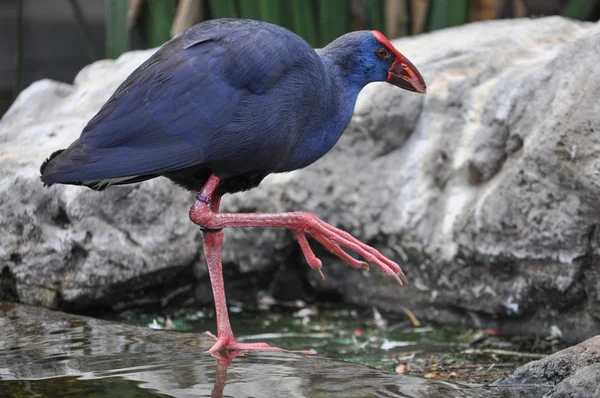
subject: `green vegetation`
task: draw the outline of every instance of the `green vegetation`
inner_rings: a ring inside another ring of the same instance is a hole
[[[469,22],[469,8],[470,10],[469,0],[431,0],[429,3],[426,26],[426,31],[431,31],[453,26],[464,24]]]
[[[106,55],[110,58],[117,58],[119,55],[128,50],[129,46],[129,33],[127,27],[127,22],[128,0],[106,0]]]
[[[567,2],[567,3],[562,12],[562,15],[571,18],[575,19],[588,20],[593,18],[594,11],[597,11],[600,7],[600,0],[571,0]]]
[[[142,23],[143,37],[148,48],[158,47],[171,38],[171,28],[177,5],[176,0],[145,0],[145,6],[142,12]]]
[[[370,0],[354,3],[350,0],[195,0],[200,2],[202,19],[227,17],[257,19],[274,23],[293,30],[315,47],[323,46],[339,36],[351,30],[362,29],[376,29],[393,36],[431,31],[464,24],[476,20],[493,18],[503,10],[504,1],[498,0],[479,2],[468,0],[395,0]],[[156,47],[169,40],[177,7],[190,7],[191,0],[105,0],[107,20],[106,25],[106,57],[115,58],[129,49],[130,29],[138,29],[146,48]],[[600,0],[569,0],[560,11],[563,16],[583,20],[594,20],[600,16]],[[84,16],[75,0],[69,0],[84,34],[89,37]],[[90,55],[93,56],[93,47],[90,42]],[[187,26],[198,21],[188,21]],[[512,16],[527,16],[527,13]]]

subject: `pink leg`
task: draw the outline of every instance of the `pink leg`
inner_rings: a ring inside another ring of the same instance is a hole
[[[220,230],[215,231],[207,231],[203,232],[203,236],[205,255],[207,261],[215,305],[218,332],[217,341],[208,352],[219,359],[223,359],[223,355],[219,354],[218,351],[223,350],[262,350],[281,351],[282,349],[271,346],[265,343],[236,343],[229,321],[222,270],[221,251],[224,238],[224,233]],[[216,197],[210,204],[212,209],[217,210],[220,202],[220,197]],[[229,359],[237,356],[236,352],[224,356]],[[314,354],[310,351],[296,351],[301,353]],[[210,332],[206,333],[214,337]]]
[[[304,234],[309,235],[322,244],[330,251],[355,268],[369,268],[367,263],[354,259],[341,248],[343,247],[356,253],[382,270],[386,275],[394,277],[400,285],[409,283],[399,265],[388,259],[375,249],[359,241],[348,233],[326,223],[310,213],[304,212],[276,213],[272,214],[266,213],[218,213],[211,201],[214,192],[220,181],[218,177],[211,175],[190,211],[190,219],[195,223],[205,228],[212,229],[219,229],[231,227],[276,227],[290,229],[297,237],[303,253],[309,265],[322,277],[322,263],[313,253]]]
[[[276,227],[289,229],[296,235],[303,253],[309,265],[323,278],[321,262],[312,251],[304,234],[309,234],[333,253],[355,268],[370,269],[367,263],[353,258],[341,248],[344,247],[360,255],[378,267],[387,275],[393,276],[401,285],[408,282],[399,265],[385,257],[375,249],[357,240],[349,234],[326,223],[310,213],[306,212],[277,213],[273,214],[249,213],[245,214],[227,213],[218,213],[220,197],[214,193],[220,181],[218,177],[211,175],[190,211],[190,220],[208,230],[203,233],[205,251],[215,302],[218,335],[217,341],[209,352],[215,356],[219,350],[281,350],[280,348],[272,347],[265,343],[242,344],[235,341],[229,321],[222,274],[221,251],[224,235],[220,229],[230,227]]]
[[[208,352],[213,353],[223,349],[230,350],[281,350],[280,348],[272,347],[266,343],[242,344],[235,341],[229,320],[229,315],[227,312],[227,302],[225,296],[225,288],[223,282],[223,271],[221,265],[221,248],[223,244],[223,231],[211,231],[202,233],[204,240],[204,253],[208,267],[208,271],[215,301],[215,311],[217,315],[217,341]]]

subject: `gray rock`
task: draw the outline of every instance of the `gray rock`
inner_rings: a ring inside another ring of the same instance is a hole
[[[20,302],[56,308],[80,309],[93,307],[97,310],[118,309],[164,301],[180,294],[193,295],[193,264],[199,261],[199,233],[188,221],[185,210],[193,195],[174,188],[164,181],[154,181],[99,193],[75,187],[61,187],[43,188],[39,180],[39,165],[53,151],[66,146],[77,137],[83,127],[127,75],[149,56],[150,52],[127,53],[117,61],[100,61],[82,70],[73,86],[45,80],[37,82],[23,92],[0,122],[0,209],[0,227],[3,233],[0,245],[0,269],[6,281],[3,286],[12,286]],[[0,292],[0,297],[5,295],[6,288]]]
[[[401,263],[412,284],[404,289],[375,269],[368,273],[356,271],[315,247],[324,262],[325,283],[320,281],[304,263],[290,232],[275,229],[227,230],[224,257],[228,294],[247,301],[261,287],[290,293],[289,286],[298,286],[297,295],[334,294],[355,305],[375,304],[382,310],[401,312],[401,306],[408,306],[420,317],[450,323],[466,322],[513,333],[548,332],[555,325],[570,342],[591,336],[600,326],[600,271],[598,267],[600,188],[600,81],[591,77],[600,75],[600,26],[555,17],[532,20],[505,20],[473,24],[397,41],[395,45],[419,67],[429,87],[427,96],[420,96],[383,84],[368,85],[359,98],[353,121],[337,146],[327,156],[304,170],[270,177],[255,191],[225,198],[224,211],[271,211],[308,210],[371,244]],[[162,178],[98,193],[81,188],[57,186],[44,190],[38,180],[38,166],[54,150],[67,146],[117,86],[151,52],[133,52],[113,61],[100,61],[84,69],[72,85],[40,80],[22,93],[0,124],[0,227],[4,233],[0,246],[1,295],[16,296],[22,302],[82,311],[101,307],[113,310],[179,302],[193,296],[208,300],[210,296],[198,229],[186,219],[193,196]]]
[[[506,378],[492,384],[493,387],[538,387],[542,390],[553,387],[543,398],[589,398],[600,397],[600,336],[596,336],[577,345],[558,352],[543,359],[531,362],[519,368],[512,374]]]

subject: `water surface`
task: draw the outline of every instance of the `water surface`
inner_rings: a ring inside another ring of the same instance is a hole
[[[540,391],[469,388],[446,382],[398,374],[356,364],[346,363],[317,355],[311,356],[282,352],[232,353],[226,357],[214,358],[205,352],[213,342],[210,338],[201,334],[165,331],[58,313],[38,308],[2,303],[0,307],[0,397],[7,397],[91,397],[114,396],[141,397],[391,397],[537,397],[542,395]]]

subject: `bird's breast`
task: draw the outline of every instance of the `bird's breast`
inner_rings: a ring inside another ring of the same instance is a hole
[[[325,112],[321,119],[317,118],[313,118],[302,131],[296,144],[291,158],[286,162],[289,169],[283,171],[288,171],[305,167],[313,163],[326,154],[335,145],[350,122],[352,117],[354,102],[330,111]]]

